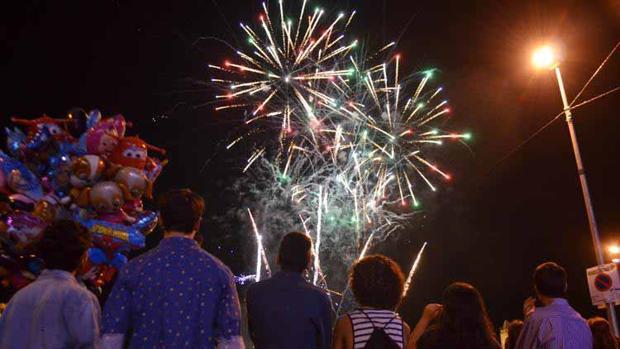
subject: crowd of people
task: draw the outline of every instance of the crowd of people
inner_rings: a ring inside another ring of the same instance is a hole
[[[167,192],[160,201],[160,216],[165,229],[164,238],[156,248],[131,260],[120,272],[102,312],[97,298],[75,278],[91,241],[90,231],[73,221],[58,221],[49,226],[39,244],[39,252],[47,267],[35,281],[18,292],[10,301],[0,319],[0,349],[44,348],[244,348],[240,305],[232,273],[224,264],[200,247],[195,238],[204,212],[204,200],[188,189]],[[403,273],[394,261],[383,255],[368,256],[355,262],[350,271],[349,284],[358,308],[336,319],[327,292],[306,281],[303,274],[313,264],[312,241],[305,234],[293,232],[282,238],[278,255],[279,272],[270,278],[250,285],[246,297],[248,329],[255,348],[320,348],[349,349],[374,348],[441,349],[445,348],[490,349],[502,348],[480,292],[468,283],[456,282],[446,287],[440,304],[428,304],[413,329],[396,312],[402,300],[404,281]],[[567,278],[565,270],[557,263],[547,262],[535,268],[533,280],[536,297],[525,300],[523,320],[510,321],[503,348],[586,349],[618,349],[618,342],[605,319],[599,317],[586,320],[570,306],[566,298]]]

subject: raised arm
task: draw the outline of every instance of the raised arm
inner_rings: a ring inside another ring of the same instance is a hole
[[[411,333],[408,340],[407,349],[417,349],[417,342],[427,329],[431,322],[441,314],[443,306],[439,304],[428,304],[425,308],[423,314]]]

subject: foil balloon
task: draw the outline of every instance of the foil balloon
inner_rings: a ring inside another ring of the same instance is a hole
[[[12,158],[0,150],[0,191],[8,194],[16,200],[34,203],[43,197],[43,190],[40,182],[33,172],[28,169],[24,164]]]
[[[96,211],[98,219],[113,223],[132,223],[136,220],[123,211],[124,199],[123,193],[117,184],[111,181],[103,181],[95,184],[89,191],[89,196],[90,206]]]
[[[131,127],[133,125],[129,122],[127,122],[122,114],[118,114],[116,115],[102,120],[92,127],[93,130],[103,130],[115,133],[118,137],[124,138],[127,127]]]
[[[87,116],[86,124],[86,128],[87,130],[92,128],[102,119],[102,115],[100,111],[96,109],[94,109],[89,112]]]
[[[148,150],[153,150],[165,155],[165,150],[148,144],[138,137],[124,137],[119,142],[119,143],[110,156],[110,161],[118,166],[127,167],[132,167],[138,169],[143,170],[147,167],[148,159]]]
[[[124,167],[115,174],[114,179],[123,193],[125,201],[123,208],[129,215],[135,215],[143,211],[142,197],[149,188],[150,186],[146,176],[142,170],[130,167]]]
[[[86,155],[75,158],[72,162],[71,167],[71,174],[69,180],[71,187],[68,197],[62,200],[65,205],[68,201],[72,201],[77,206],[84,207],[89,204],[89,194],[88,189],[96,183],[104,173],[105,165],[101,157],[94,155]]]
[[[49,167],[45,179],[46,179],[47,191],[53,193],[60,198],[66,197],[69,193],[71,186],[70,184],[72,165],[70,153],[72,148],[70,144],[64,143],[60,145],[58,152],[49,158]]]
[[[93,125],[80,138],[79,143],[79,147],[84,153],[109,156],[116,147],[120,138],[124,137],[127,127],[132,124],[127,122],[121,114],[109,118],[101,119],[101,115],[98,111],[90,113],[92,115],[89,119],[89,125]],[[93,124],[96,119],[98,121]]]
[[[67,114],[67,119],[68,121],[66,125],[67,130],[73,137],[77,139],[88,129],[87,122],[88,115],[83,109],[75,107],[69,110]]]
[[[125,251],[142,248],[145,246],[145,238],[139,228],[143,226],[127,225],[105,221],[97,219],[84,219],[79,214],[75,214],[73,218],[92,232],[93,236],[93,241],[96,246],[103,249],[108,252]]]
[[[7,149],[9,153],[13,156],[17,157],[22,155],[22,150],[27,140],[27,136],[18,128],[11,129],[7,127],[5,128],[5,132],[7,136]]]
[[[0,251],[0,277],[2,280],[2,287],[16,291],[26,286],[33,281],[42,269],[43,265],[42,261],[33,255],[19,256],[12,255],[6,251]]]
[[[22,253],[30,249],[33,243],[40,239],[47,224],[45,220],[31,213],[17,210],[9,213],[6,219],[6,231],[2,232],[3,238],[8,242],[10,247],[17,253]]]
[[[136,220],[131,226],[139,230],[142,234],[147,235],[151,233],[157,225],[159,217],[158,212],[146,211],[144,213],[140,214]]]
[[[66,140],[68,135],[61,126],[67,125],[68,120],[64,119],[55,119],[45,115],[41,117],[36,119],[30,120],[21,119],[17,118],[11,118],[12,122],[18,125],[27,127],[28,131],[28,138],[32,138],[39,131],[44,128],[48,129],[50,133],[55,139],[62,140]]]
[[[114,253],[110,255],[103,250],[97,247],[89,248],[88,255],[89,259],[92,264],[96,265],[107,264],[119,269],[125,264],[127,263],[127,257],[122,254],[118,252]]]
[[[75,159],[72,163],[70,181],[72,187],[81,189],[92,185],[97,182],[102,175],[105,169],[105,164],[99,156],[93,155],[85,155]]]
[[[92,277],[87,280],[96,286],[100,287],[113,280],[114,276],[119,269],[127,263],[127,257],[120,253],[119,252],[109,253],[97,247],[93,247],[88,250],[88,258],[86,263],[83,267],[83,270],[87,272],[83,275],[92,275]]]

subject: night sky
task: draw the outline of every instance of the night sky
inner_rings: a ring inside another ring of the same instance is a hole
[[[376,45],[398,39],[404,72],[436,67],[452,108],[451,126],[473,132],[470,147],[452,147],[443,164],[455,178],[425,202],[425,211],[414,219],[412,226],[377,250],[387,253],[407,269],[423,241],[430,242],[411,291],[401,310],[411,324],[417,319],[424,304],[438,300],[444,287],[458,279],[476,285],[484,295],[494,323],[521,316],[522,300],[532,294],[531,275],[536,264],[552,259],[568,268],[570,302],[586,317],[597,312],[590,304],[584,268],[596,265],[568,132],[562,118],[518,149],[518,145],[562,110],[555,78],[551,72],[535,72],[528,63],[533,46],[548,39],[561,43],[566,55],[562,67],[569,100],[573,97],[620,38],[620,2],[613,0],[551,1],[406,1],[386,0],[342,1],[310,0],[330,10],[358,9],[351,31],[362,41]],[[0,95],[0,126],[7,126],[9,116],[37,117],[44,113],[61,118],[71,107],[97,108],[108,114],[121,113],[136,124],[132,130],[151,143],[168,149],[170,161],[156,187],[159,192],[172,187],[191,187],[206,196],[210,213],[204,228],[207,248],[230,265],[235,273],[249,272],[253,251],[243,257],[249,232],[217,229],[212,217],[227,210],[234,200],[224,188],[241,175],[242,158],[222,148],[240,120],[213,112],[213,90],[208,87],[208,63],[219,63],[234,54],[220,40],[236,45],[244,41],[237,22],[256,22],[260,1],[129,1],[101,1],[19,1],[0,11],[0,53],[3,91]],[[575,120],[602,238],[606,243],[620,238],[620,187],[617,182],[620,120],[617,110],[620,105],[620,93],[615,93],[575,111]],[[620,85],[620,53],[616,54],[583,95],[585,100]]]

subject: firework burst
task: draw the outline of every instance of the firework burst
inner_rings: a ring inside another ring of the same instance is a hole
[[[268,259],[264,251],[273,251],[283,233],[300,229],[313,238],[315,250],[314,273],[309,279],[326,288],[337,280],[335,287],[346,285],[346,273],[350,263],[366,254],[373,245],[383,240],[392,232],[408,223],[420,205],[420,191],[437,191],[438,181],[449,181],[452,177],[436,161],[444,143],[451,141],[461,142],[469,139],[471,134],[446,131],[443,126],[451,111],[438,86],[433,82],[434,69],[406,75],[400,72],[401,55],[380,58],[395,48],[395,43],[389,43],[371,55],[358,54],[356,59],[351,51],[358,42],[346,37],[346,30],[355,12],[330,16],[318,7],[312,11],[304,0],[296,16],[286,16],[283,0],[278,2],[277,10],[271,13],[264,3],[257,29],[242,23],[241,28],[248,37],[249,50],[237,51],[238,61],[226,61],[222,66],[210,65],[222,78],[212,78],[226,92],[216,97],[223,102],[216,109],[242,108],[246,113],[245,131],[230,143],[228,147],[255,136],[256,146],[246,161],[243,171],[249,171],[249,177],[243,179],[239,195],[252,202],[249,216],[256,238],[256,280],[260,279],[262,270],[267,271]],[[407,288],[423,251],[423,247],[410,271]]]
[[[306,0],[302,2],[298,15],[289,17],[285,13],[283,0],[279,0],[276,14],[270,12],[268,6],[263,2],[258,28],[242,23],[240,25],[247,38],[249,50],[237,50],[238,62],[227,61],[222,65],[208,65],[214,70],[225,73],[226,78],[213,78],[211,81],[221,86],[225,93],[215,96],[224,102],[215,109],[244,108],[248,113],[245,123],[253,128],[254,134],[258,131],[271,133],[276,128],[279,133],[278,137],[281,153],[294,147],[303,147],[303,141],[295,143],[294,139],[300,134],[313,133],[321,123],[322,105],[334,103],[332,92],[339,90],[337,82],[354,72],[346,59],[347,55],[357,44],[356,40],[346,41],[344,33],[355,13],[348,14],[340,13],[335,16],[328,16],[321,8],[309,9]],[[266,152],[266,145],[255,150],[248,160],[247,168]],[[249,135],[245,134],[231,142],[230,147]],[[315,141],[318,135],[313,134]]]

